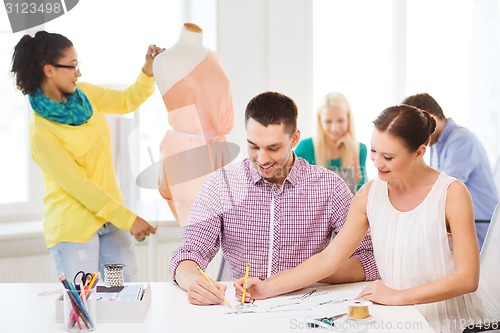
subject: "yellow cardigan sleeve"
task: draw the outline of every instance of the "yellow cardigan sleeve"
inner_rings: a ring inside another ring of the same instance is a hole
[[[125,114],[136,110],[147,98],[153,94],[155,89],[154,84],[154,78],[148,76],[141,71],[136,81],[125,90],[116,90],[100,87],[89,83],[83,82],[78,84],[78,87],[83,90],[93,106],[98,108],[99,111],[104,113]]]
[[[102,218],[106,221],[110,221],[119,228],[129,230],[134,222],[136,215],[129,210],[118,201],[112,197],[102,188],[97,184],[88,178],[85,170],[79,166],[57,138],[49,133],[37,132],[31,138],[32,157],[44,172],[60,187],[98,217]]]

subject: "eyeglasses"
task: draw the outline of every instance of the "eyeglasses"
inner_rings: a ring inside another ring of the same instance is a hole
[[[51,64],[55,67],[60,68],[64,68],[73,69],[75,75],[80,71],[80,67],[81,63],[79,62],[77,62],[76,65],[69,65],[55,64]]]

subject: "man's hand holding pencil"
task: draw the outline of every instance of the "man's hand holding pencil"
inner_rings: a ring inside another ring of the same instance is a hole
[[[225,294],[227,287],[225,284],[214,281],[212,281],[199,266],[194,263],[192,263],[196,265],[197,273],[193,281],[189,286],[187,290],[188,294],[188,299],[191,304],[200,305],[215,305],[222,304],[226,303],[230,308],[231,306],[229,302],[225,297]]]

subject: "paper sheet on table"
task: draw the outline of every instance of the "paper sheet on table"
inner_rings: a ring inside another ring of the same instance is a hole
[[[338,307],[340,310],[345,307],[344,302],[354,298],[359,294],[356,292],[342,292],[331,290],[331,286],[323,287],[312,287],[288,294],[264,300],[256,300],[252,304],[246,303],[242,306],[238,301],[231,301],[232,308],[225,307],[220,312],[229,318],[236,319],[282,317],[313,314],[332,313],[332,307]]]

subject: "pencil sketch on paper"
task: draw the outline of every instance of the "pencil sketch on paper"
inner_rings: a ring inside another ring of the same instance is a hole
[[[345,293],[341,294],[332,290],[321,290],[309,288],[296,293],[298,292],[264,300],[253,301],[250,303],[239,304],[229,311],[224,314],[231,315],[266,314],[278,314],[288,315],[292,312],[308,312],[320,306],[328,304],[342,303],[352,298],[357,295],[346,295]]]

